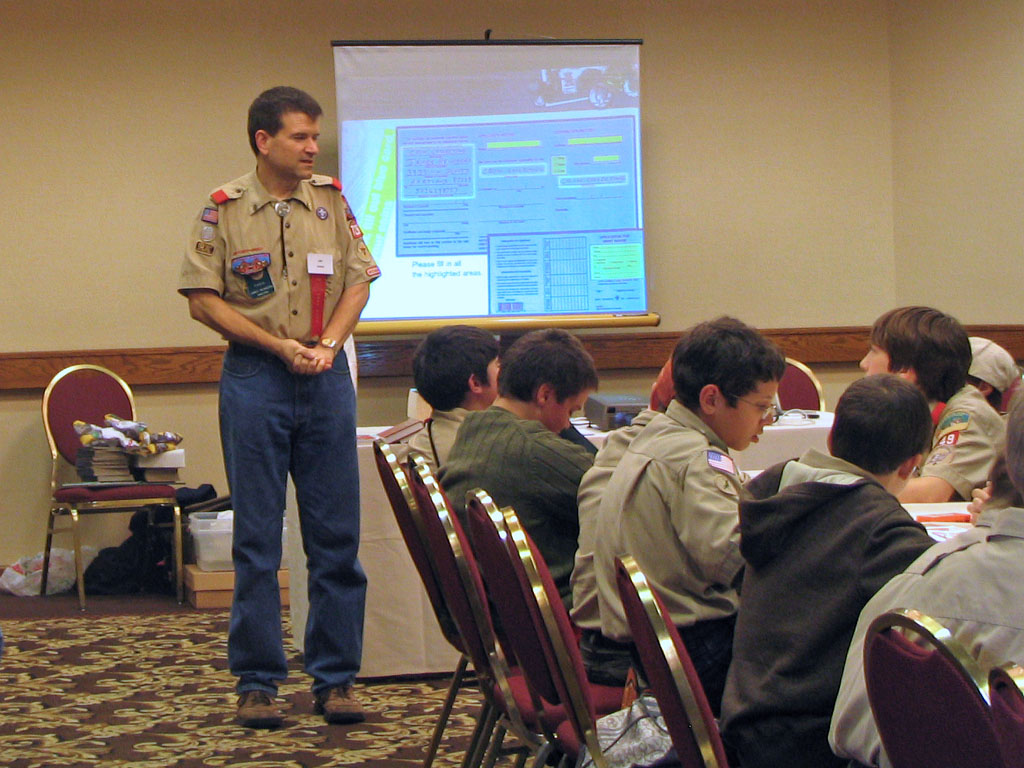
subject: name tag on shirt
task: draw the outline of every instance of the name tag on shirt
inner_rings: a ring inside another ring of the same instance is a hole
[[[307,269],[309,274],[314,275],[330,275],[334,274],[333,258],[331,254],[315,253],[307,253]]]

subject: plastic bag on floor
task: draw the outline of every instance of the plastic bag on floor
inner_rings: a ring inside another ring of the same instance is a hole
[[[43,553],[39,553],[33,556],[23,557],[14,564],[6,568],[0,576],[0,590],[19,596],[38,596],[41,592]],[[70,590],[76,582],[74,552],[66,549],[51,548],[47,588],[47,594],[55,594]],[[93,547],[82,547],[83,569],[95,557],[96,551]]]
[[[633,701],[630,707],[602,717],[597,721],[597,737],[609,768],[683,768],[676,754],[656,700],[651,695],[644,695]],[[577,768],[591,768],[595,763],[584,746],[578,758]]]

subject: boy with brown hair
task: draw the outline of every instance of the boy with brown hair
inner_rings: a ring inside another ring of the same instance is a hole
[[[868,374],[888,372],[897,374],[917,385],[929,400],[935,425],[931,444],[919,476],[912,479],[898,497],[905,503],[936,503],[957,499],[970,500],[972,490],[983,486],[1004,438],[1004,422],[979,391],[966,381],[972,357],[967,333],[955,318],[930,307],[910,306],[891,310],[877,319],[871,331],[870,349],[859,365]]]

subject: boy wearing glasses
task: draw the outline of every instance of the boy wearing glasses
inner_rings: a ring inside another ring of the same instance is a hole
[[[739,600],[735,585],[743,563],[739,550],[737,504],[743,488],[728,449],[744,450],[775,417],[774,400],[786,360],[777,347],[752,328],[735,319],[724,317],[695,326],[680,339],[673,353],[672,370],[675,394],[665,413],[656,415],[632,442],[614,470],[596,516],[594,566],[598,587],[601,644],[607,649],[617,643],[627,654],[631,637],[616,588],[614,557],[631,553],[665,603],[686,644],[713,710],[717,713],[731,653],[734,616]]]
[[[753,479],[746,488],[753,497],[739,502],[740,548],[746,562],[730,667],[722,707],[723,736],[746,768],[758,768],[784,765],[845,766],[847,762],[832,755],[828,742],[829,723],[847,652],[861,610],[874,593],[933,544],[926,531],[902,508],[896,496],[907,483],[931,439],[932,426],[927,399],[916,386],[894,375],[881,373],[854,382],[839,400],[829,441],[831,456],[811,449],[797,460],[780,463]]]

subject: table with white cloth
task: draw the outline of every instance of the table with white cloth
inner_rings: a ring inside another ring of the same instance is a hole
[[[746,472],[763,470],[779,462],[798,457],[811,447],[828,454],[827,438],[833,424],[834,414],[830,412],[805,411],[787,413],[777,422],[766,427],[758,441],[742,451],[730,451],[738,467]],[[607,434],[588,425],[580,424],[576,427],[595,445],[600,446]]]
[[[969,529],[973,525],[970,519],[970,514],[967,510],[968,503],[964,501],[938,503],[909,503],[904,505],[905,509],[910,513],[912,517],[923,525],[931,537],[937,541],[944,541]]]
[[[365,427],[357,429],[361,520],[359,559],[368,578],[361,677],[370,677],[449,672],[455,669],[460,655],[444,639],[417,571],[405,544],[380,480],[372,449],[372,438],[386,427]],[[285,556],[290,572],[290,607],[295,645],[302,650],[302,634],[308,612],[307,571],[300,535],[289,535]],[[297,508],[293,487],[289,481],[286,514],[289,530],[299,532]]]
[[[767,426],[758,440],[742,451],[730,451],[738,467],[743,471],[764,470],[780,462],[800,457],[808,449],[816,449],[823,453],[829,453],[827,439],[833,424],[834,414],[830,412],[807,411],[803,412],[786,413],[774,424]]]

